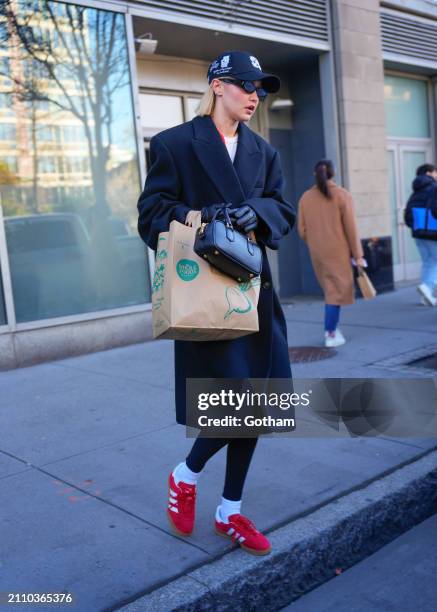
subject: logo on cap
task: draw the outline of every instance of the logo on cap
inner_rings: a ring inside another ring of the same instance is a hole
[[[228,67],[228,66],[230,59],[230,55],[225,55],[221,60],[221,67],[224,68]]]
[[[219,63],[216,59],[211,65],[209,69],[209,72],[211,72],[218,68],[219,64]]]
[[[250,60],[253,66],[261,71],[261,67],[259,62],[257,58],[253,56],[250,56]]]

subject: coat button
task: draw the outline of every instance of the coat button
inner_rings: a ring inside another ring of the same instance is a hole
[[[268,281],[266,281],[262,283],[263,290],[264,289],[270,289],[271,287],[271,283]]]

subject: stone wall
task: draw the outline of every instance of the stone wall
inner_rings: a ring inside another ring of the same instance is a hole
[[[384,78],[380,31],[380,8],[378,0],[332,0],[333,43],[339,112],[340,146],[343,180],[344,186],[352,192],[355,201],[360,233],[362,237],[389,235],[391,231],[390,226],[390,207],[388,187],[388,172],[386,148],[386,135],[383,92]]]

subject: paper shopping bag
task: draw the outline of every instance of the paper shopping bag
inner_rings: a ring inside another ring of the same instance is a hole
[[[366,299],[372,299],[376,296],[377,292],[367,274],[362,267],[358,266],[357,272],[358,272],[357,278],[357,282],[363,298]]]
[[[185,225],[175,220],[171,222],[169,231],[160,233],[156,252],[155,269],[152,287],[152,303],[153,337],[179,340],[202,341],[232,339],[259,331],[257,308],[260,288],[260,276],[246,283],[240,283],[218,271],[195,253],[193,248],[196,230],[200,223],[200,212],[192,210],[186,218],[193,226]]]

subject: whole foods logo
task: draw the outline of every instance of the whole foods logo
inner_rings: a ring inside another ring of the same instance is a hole
[[[193,260],[186,259],[182,259],[177,262],[176,267],[176,271],[181,280],[186,281],[191,281],[195,279],[199,273],[199,266],[197,262]]]

